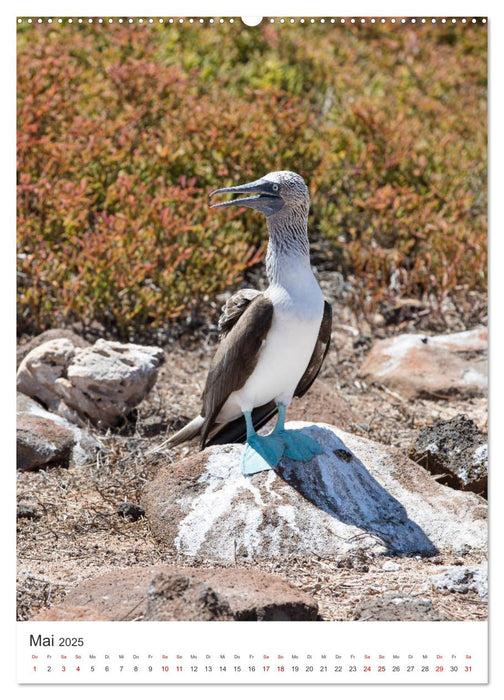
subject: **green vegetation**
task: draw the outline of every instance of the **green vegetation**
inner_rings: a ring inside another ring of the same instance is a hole
[[[263,218],[245,211],[214,212],[206,202],[211,189],[254,179],[276,168],[299,171],[307,180],[312,195],[311,242],[324,242],[330,265],[356,281],[362,310],[371,312],[384,297],[401,295],[442,298],[460,284],[483,292],[486,288],[486,31],[485,25],[344,26],[327,24],[284,26],[277,24],[245,29],[240,25],[118,25],[19,25],[18,44],[18,331],[33,332],[71,321],[98,322],[120,338],[145,336],[236,282],[263,255],[265,232]]]

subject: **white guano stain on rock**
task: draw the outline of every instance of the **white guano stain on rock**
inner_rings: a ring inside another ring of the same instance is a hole
[[[405,335],[407,334],[394,338],[390,346],[384,354],[387,359],[383,363],[382,367],[376,372],[377,376],[384,376],[395,371],[399,367],[405,356],[412,348],[422,348],[422,336],[418,335]]]
[[[200,456],[201,470],[194,481],[180,482],[184,471],[170,484],[168,474],[159,476],[159,489],[154,483],[149,489],[149,516],[156,530],[156,536],[185,556],[229,563],[279,557],[285,558],[309,555],[331,556],[361,549],[371,550],[377,554],[400,555],[416,554],[431,555],[440,550],[458,552],[465,548],[480,550],[485,548],[485,503],[475,495],[457,492],[437,484],[421,467],[400,456],[399,452],[342,432],[337,436],[331,426],[320,424],[316,426],[295,422],[287,425],[291,428],[303,429],[321,444],[325,452],[305,464],[283,458],[276,469],[248,477],[242,476],[240,464],[243,447],[238,445],[209,447]]]
[[[262,509],[265,504],[258,489],[254,487],[251,481],[244,478],[237,470],[232,468],[226,454],[217,453],[209,456],[207,468],[199,478],[198,483],[207,485],[204,492],[192,500],[190,504],[185,503],[186,499],[181,499],[179,503],[185,511],[189,505],[190,510],[186,517],[179,523],[178,534],[175,540],[175,546],[184,554],[194,556],[205,540],[208,533],[218,527],[219,519],[225,516],[237,491],[248,491],[252,496],[257,507],[252,506],[249,500],[236,504],[236,514],[245,525],[240,534],[240,539],[245,540],[250,547],[258,540],[257,529],[262,521]],[[272,472],[268,474],[270,483],[276,475]],[[230,549],[234,549],[234,542],[230,541]]]

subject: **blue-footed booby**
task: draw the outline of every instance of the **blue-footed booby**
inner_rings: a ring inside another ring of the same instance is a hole
[[[285,430],[284,423],[286,410],[294,396],[301,396],[309,389],[319,372],[329,346],[331,331],[331,307],[324,299],[310,264],[308,233],[309,192],[303,178],[294,172],[277,171],[251,183],[215,190],[210,196],[228,193],[247,196],[213,204],[215,208],[236,206],[252,208],[265,214],[269,238],[266,259],[266,269],[269,285],[263,293],[252,289],[243,289],[232,296],[223,307],[219,323],[220,341],[210,367],[202,397],[202,413],[167,441],[168,445],[174,446],[199,435],[202,449],[207,445],[246,441],[242,462],[242,472],[247,475],[275,467],[283,455],[303,462],[324,451],[319,444],[299,430]],[[269,435],[261,436],[257,432],[276,412],[279,416],[275,427]]]

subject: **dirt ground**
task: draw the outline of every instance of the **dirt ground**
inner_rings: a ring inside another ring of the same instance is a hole
[[[18,473],[18,619],[27,620],[45,608],[62,602],[66,592],[84,580],[112,570],[130,566],[178,563],[158,549],[145,516],[134,520],[119,515],[118,506],[125,502],[140,504],[142,488],[167,461],[178,459],[198,449],[194,443],[174,450],[154,449],[162,443],[167,432],[178,428],[199,412],[199,400],[216,340],[217,301],[207,318],[191,318],[177,333],[160,339],[167,355],[154,389],[123,428],[105,434],[94,431],[105,447],[90,464]],[[465,413],[485,432],[487,428],[487,401],[483,398],[460,400],[406,400],[382,386],[366,386],[357,374],[365,354],[375,338],[406,332],[420,331],[427,333],[459,331],[486,322],[485,300],[461,294],[462,301],[449,301],[439,314],[414,303],[383,308],[370,322],[352,311],[339,280],[320,274],[325,295],[333,305],[333,343],[319,378],[348,410],[345,424],[338,427],[373,440],[406,449],[423,425]],[[311,563],[274,561],[255,565],[292,583],[316,598],[323,620],[354,620],[359,606],[373,598],[391,593],[430,599],[439,615],[452,620],[486,620],[486,605],[476,593],[451,593],[423,588],[427,578],[450,565],[470,566],[486,563],[472,555],[461,557],[442,554],[432,558],[349,557],[314,559]]]

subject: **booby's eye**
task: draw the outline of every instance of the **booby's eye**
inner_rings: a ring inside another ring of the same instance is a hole
[[[279,185],[275,183],[275,184],[272,185],[272,191],[274,192],[278,192],[279,189]]]

